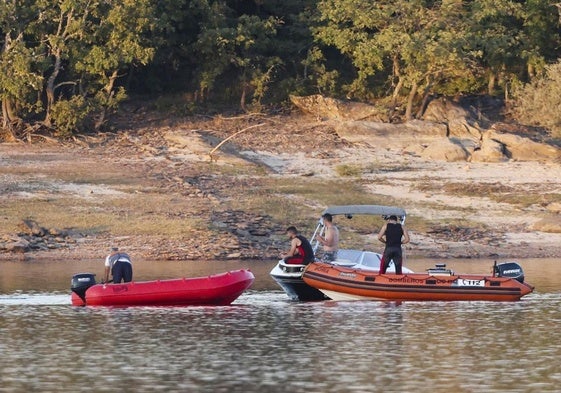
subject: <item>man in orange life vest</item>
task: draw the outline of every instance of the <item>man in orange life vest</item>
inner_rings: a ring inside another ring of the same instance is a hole
[[[306,238],[298,233],[297,229],[293,226],[291,226],[285,230],[291,241],[291,247],[288,253],[282,256],[285,263],[292,264],[308,264],[314,260],[314,254],[312,246]]]
[[[379,274],[385,274],[390,261],[393,260],[395,267],[395,274],[402,274],[402,267],[403,257],[401,245],[409,242],[410,240],[408,232],[404,225],[403,225],[397,221],[397,216],[391,215],[381,229],[378,235],[378,239],[385,244],[385,247],[380,265]]]

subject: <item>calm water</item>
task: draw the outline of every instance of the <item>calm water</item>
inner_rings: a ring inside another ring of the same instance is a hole
[[[289,301],[267,275],[275,262],[145,262],[136,264],[136,280],[201,275],[239,268],[250,268],[257,277],[254,286],[230,307],[122,308],[83,308],[70,306],[69,293],[70,277],[73,273],[89,271],[102,273],[102,262],[0,262],[0,392],[340,392],[557,392],[561,390],[561,278],[561,260],[523,260],[522,264],[528,281],[537,287],[534,293],[515,303],[457,302],[405,302],[401,304],[370,301],[297,303]],[[454,261],[446,261],[457,272],[489,272],[493,261]],[[433,262],[418,260],[407,264],[420,272],[431,266]]]

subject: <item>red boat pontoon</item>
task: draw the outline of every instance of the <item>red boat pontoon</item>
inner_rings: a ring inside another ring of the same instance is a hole
[[[94,274],[84,273],[74,275],[72,279],[72,306],[177,306],[200,305],[229,305],[241,295],[244,291],[250,287],[254,280],[254,274],[248,270],[242,269],[203,277],[148,281],[119,284],[96,284]]]

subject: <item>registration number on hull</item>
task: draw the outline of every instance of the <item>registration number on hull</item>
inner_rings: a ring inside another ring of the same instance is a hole
[[[485,280],[483,279],[470,279],[458,278],[456,281],[455,285],[458,286],[471,286],[484,287],[485,285]]]

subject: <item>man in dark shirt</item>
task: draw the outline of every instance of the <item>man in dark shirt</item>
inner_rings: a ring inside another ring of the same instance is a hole
[[[398,223],[396,215],[391,215],[378,234],[378,238],[381,242],[385,243],[385,247],[380,265],[379,273],[384,275],[391,259],[394,261],[395,269],[395,274],[402,274],[402,267],[403,257],[401,245],[409,242],[410,240],[408,232],[404,225]]]
[[[285,230],[291,241],[291,247],[288,253],[282,256],[285,263],[292,264],[302,264],[306,265],[313,261],[314,261],[314,254],[312,246],[306,238],[300,234],[294,226],[291,226]]]

